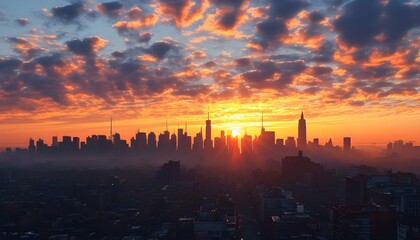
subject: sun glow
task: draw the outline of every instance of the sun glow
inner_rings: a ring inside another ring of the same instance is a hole
[[[233,128],[231,129],[232,133],[232,136],[235,137],[239,136],[240,134],[240,129],[238,128]]]

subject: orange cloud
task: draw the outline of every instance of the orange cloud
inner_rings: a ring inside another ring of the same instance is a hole
[[[155,25],[157,25],[156,24],[158,20],[158,16],[154,14],[150,14],[142,17],[140,19],[132,21],[120,21],[111,26],[119,31],[133,30],[136,29],[151,27]]]
[[[210,5],[209,0],[202,0],[200,4],[192,0],[180,0],[175,4],[171,1],[163,0],[159,0],[157,6],[156,13],[160,15],[164,15],[169,17],[169,21],[174,23],[178,27],[186,27],[203,18],[204,13]]]
[[[235,7],[227,6],[222,7],[216,10],[214,14],[208,14],[207,17],[203,23],[197,30],[200,31],[204,31],[212,33],[223,36],[233,36],[238,39],[244,37],[244,33],[237,31],[237,28],[250,19],[246,13],[247,6],[248,7],[250,2],[246,1],[237,9],[235,5]]]

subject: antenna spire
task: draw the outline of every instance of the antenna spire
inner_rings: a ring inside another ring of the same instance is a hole
[[[110,140],[113,141],[113,128],[112,130],[113,125],[112,121],[112,117],[111,115],[110,122]]]
[[[168,120],[166,116],[166,130],[168,133]]]
[[[264,118],[263,109],[261,112],[261,126],[263,130],[264,128],[264,124],[263,126],[264,122],[264,120],[263,116]]]

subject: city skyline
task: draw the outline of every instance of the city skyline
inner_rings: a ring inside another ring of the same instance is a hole
[[[210,111],[207,109],[206,119],[204,124],[199,124],[200,120],[192,120],[180,122],[180,121],[175,124],[170,124],[170,118],[165,117],[163,125],[158,124],[157,128],[140,126],[133,129],[122,124],[112,116],[105,122],[101,122],[99,126],[97,127],[98,131],[84,130],[82,135],[78,135],[78,130],[58,129],[55,134],[49,135],[45,133],[34,135],[28,134],[26,139],[20,139],[18,144],[9,143],[7,138],[0,139],[0,149],[4,150],[7,147],[15,148],[27,146],[27,139],[32,138],[36,140],[41,139],[48,143],[52,143],[51,137],[72,136],[76,136],[84,139],[92,135],[106,135],[109,139],[110,133],[118,133],[122,139],[128,140],[139,131],[148,133],[153,132],[158,135],[167,131],[171,134],[179,134],[178,129],[182,129],[185,133],[185,127],[189,128],[188,133],[192,138],[197,133],[202,132],[203,142],[205,147],[208,131],[210,132],[211,143],[214,147],[214,140],[211,136],[219,136],[222,130],[226,133],[230,132],[232,136],[241,138],[246,134],[254,138],[260,135],[262,126],[268,130],[276,133],[276,139],[285,139],[290,136],[295,138],[297,146],[298,144],[299,130],[304,111],[302,111],[298,118],[291,122],[282,123],[287,127],[277,126],[274,121],[267,120],[267,116],[262,112],[257,113],[257,121],[251,122],[228,122],[218,123],[210,119]],[[343,137],[352,136],[352,131],[340,129],[339,133],[331,134],[318,131],[313,127],[317,125],[310,118],[309,125],[311,128],[309,131],[309,138],[305,132],[305,138],[306,142],[311,141],[316,137],[319,141],[319,145],[325,145],[331,138],[337,146],[343,147]],[[416,141],[410,138],[398,137],[393,138],[389,137],[383,141],[375,142],[377,141],[368,142],[355,138],[352,139],[352,146],[375,147],[386,148],[386,144],[398,140],[414,143],[416,146]],[[210,127],[207,131],[207,121],[210,121]],[[305,130],[306,132],[306,119],[304,119]],[[316,133],[320,133],[319,137]]]
[[[47,139],[30,137],[27,147],[23,146],[13,147],[9,146],[5,148],[6,153],[16,152],[17,153],[47,154],[84,152],[87,153],[94,153],[97,147],[96,144],[100,144],[104,148],[103,150],[121,151],[126,153],[130,150],[140,153],[153,153],[156,151],[162,154],[197,152],[202,152],[208,154],[215,151],[216,153],[225,151],[232,152],[238,151],[244,156],[254,154],[263,156],[268,153],[270,155],[278,151],[285,153],[290,151],[315,150],[320,147],[325,147],[330,150],[337,149],[348,151],[356,149],[352,140],[351,136],[343,136],[338,144],[330,138],[324,143],[316,136],[312,139],[307,139],[307,135],[306,120],[302,111],[298,120],[297,129],[297,135],[277,136],[275,131],[266,130],[264,123],[264,114],[262,110],[261,115],[261,122],[259,134],[255,135],[250,134],[245,130],[242,134],[240,129],[236,128],[225,130],[223,129],[212,138],[212,125],[210,117],[210,111],[208,110],[205,122],[205,132],[200,128],[199,132],[195,132],[188,131],[188,125],[186,121],[184,127],[179,125],[170,132],[168,126],[168,121],[166,120],[165,130],[161,132],[151,131],[146,131],[138,129],[136,133],[127,139],[123,138],[117,130],[114,133],[113,118],[110,118],[109,127],[109,135],[92,133],[84,138],[77,135],[49,136],[50,141]],[[401,139],[397,139],[393,141],[389,141],[383,146],[377,146],[388,152],[400,151],[418,148],[413,141],[406,141]]]
[[[283,136],[295,135],[295,113],[304,110],[311,120],[308,124],[308,139],[318,137],[322,142],[352,135],[355,145],[382,145],[397,138],[420,143],[419,67],[419,36],[418,1],[367,1],[359,0],[342,1],[272,0],[255,1],[251,0],[224,1],[216,0],[179,0],[176,5],[170,0],[110,1],[99,0],[93,1],[33,1],[24,5],[10,0],[0,2],[0,26],[2,30],[0,42],[0,148],[25,145],[28,137],[46,138],[53,135],[76,135],[84,137],[92,133],[108,134],[109,117],[113,116],[116,130],[125,138],[129,138],[135,129],[163,131],[167,117],[169,131],[187,121],[192,132],[199,132],[210,108],[214,135],[222,129],[240,131],[255,135],[259,132],[259,114],[263,109],[267,127]]]

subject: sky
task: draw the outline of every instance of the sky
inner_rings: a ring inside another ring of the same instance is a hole
[[[220,130],[233,130],[255,135],[260,131],[262,110],[266,130],[276,131],[276,138],[297,137],[297,122],[303,110],[307,121],[308,140],[317,137],[322,144],[332,138],[334,144],[342,145],[342,137],[350,136],[354,145],[384,145],[390,141],[401,139],[420,145],[420,1],[379,0],[145,0],[97,1],[1,0],[0,5],[0,148],[26,146],[30,137],[51,143],[51,136],[67,135],[85,137],[92,134],[109,134],[109,121],[112,116],[115,133],[119,132],[123,139],[129,140],[138,130],[159,133],[165,130],[167,120],[169,132],[186,125],[190,136],[205,126],[208,110],[212,120],[213,136],[219,135]]]

